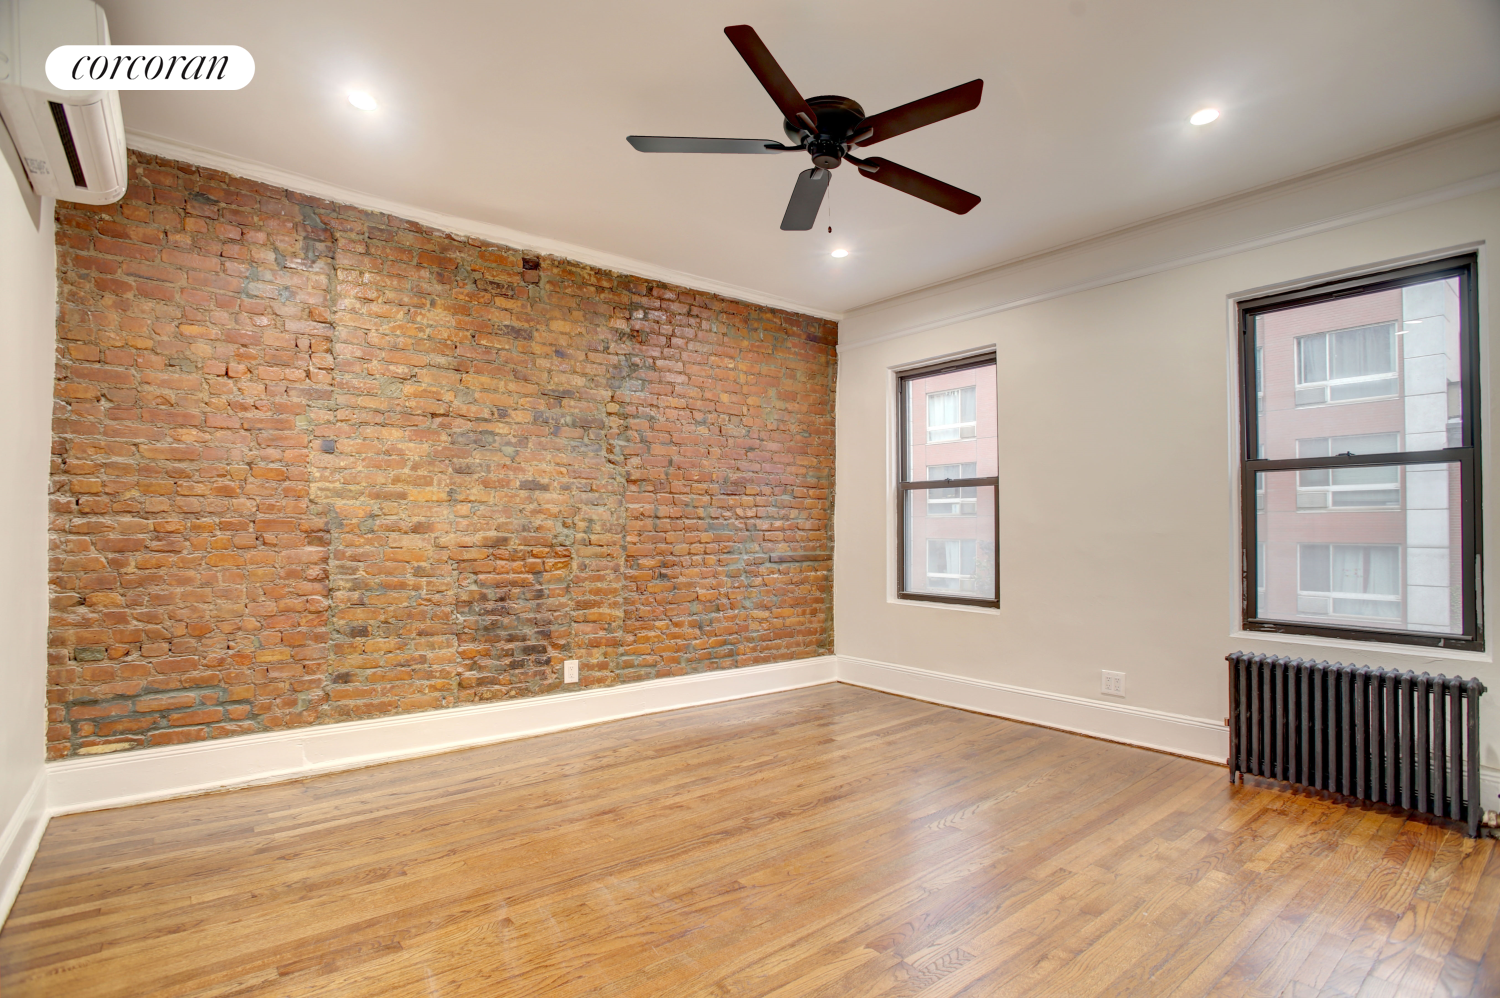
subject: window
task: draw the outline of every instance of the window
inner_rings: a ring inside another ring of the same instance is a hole
[[[1296,353],[1298,370],[1296,400],[1298,406],[1361,400],[1368,398],[1394,396],[1397,391],[1395,352],[1395,324],[1385,324],[1298,336]]]
[[[1240,303],[1242,618],[1245,630],[1295,633],[1481,650],[1478,418],[1476,260],[1471,254]]]
[[[972,539],[957,539],[927,538],[927,587],[932,590],[971,593],[975,592],[977,581],[977,542]]]
[[[927,443],[973,439],[976,435],[976,391],[974,386],[965,386],[960,388],[930,392],[926,394],[927,408]]]
[[[1398,546],[1327,544],[1301,544],[1298,549],[1298,612],[1304,614],[1399,619],[1401,610],[1400,575],[1401,550]]]
[[[898,596],[903,599],[997,607],[997,482],[996,369],[993,354],[930,366],[904,373],[898,378],[899,446]]]

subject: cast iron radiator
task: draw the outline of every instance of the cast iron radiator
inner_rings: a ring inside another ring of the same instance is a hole
[[[1235,652],[1228,656],[1230,696],[1230,782],[1247,774],[1402,807],[1467,822],[1469,837],[1476,837],[1483,812],[1480,797],[1479,699],[1486,688],[1477,680]]]

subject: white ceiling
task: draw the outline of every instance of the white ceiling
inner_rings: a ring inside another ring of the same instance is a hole
[[[858,0],[658,0],[646,5],[603,0],[266,0],[214,4],[198,0],[103,0],[115,44],[239,44],[257,59],[256,79],[239,92],[123,92],[127,127],[394,201],[649,263],[835,314],[915,288],[1500,113],[1500,2],[1485,0]],[[847,164],[835,173],[822,220],[812,232],[781,232],[778,223],[805,156],[678,156],[638,154],[625,143],[627,133],[782,139],[777,112],[721,31],[736,22],[753,24],[803,95],[843,94],[873,113],[980,76],[986,83],[980,109],[876,145],[870,151],[979,194],[984,203],[960,217],[862,178]],[[381,102],[377,113],[360,112],[346,101],[350,89],[366,89]],[[1218,123],[1194,129],[1187,115],[1208,104],[1224,111]]]

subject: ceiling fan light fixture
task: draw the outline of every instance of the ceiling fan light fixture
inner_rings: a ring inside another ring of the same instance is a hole
[[[847,257],[849,254],[847,250],[840,248],[841,249],[836,249],[831,252],[832,257],[841,259]]]
[[[1203,108],[1192,115],[1189,120],[1192,125],[1199,126],[1205,125],[1215,120],[1220,116],[1220,112],[1216,109],[1212,108]]]
[[[374,111],[378,106],[376,101],[369,93],[362,91],[351,91],[348,95],[348,99],[351,104],[357,108],[366,111]]]

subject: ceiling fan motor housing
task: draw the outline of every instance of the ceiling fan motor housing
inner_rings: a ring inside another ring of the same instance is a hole
[[[847,149],[847,141],[865,117],[862,107],[852,99],[835,95],[826,95],[808,99],[807,103],[816,113],[818,129],[816,135],[800,123],[784,122],[784,130],[793,142],[805,141],[814,165],[823,169],[833,169],[839,165]]]
[[[812,156],[812,161],[815,166],[825,169],[832,169],[837,167],[841,161],[845,150],[844,144],[827,135],[818,135],[808,143],[808,150]]]

